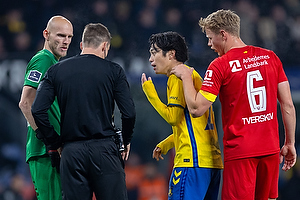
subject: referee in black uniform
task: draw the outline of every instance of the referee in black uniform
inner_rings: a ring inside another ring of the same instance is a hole
[[[37,95],[32,107],[32,113],[39,130],[38,137],[42,139],[49,149],[55,151],[62,145],[61,161],[60,170],[61,174],[62,188],[65,200],[91,200],[93,191],[97,199],[106,200],[120,200],[127,199],[127,193],[125,181],[124,162],[128,158],[135,120],[136,113],[129,86],[124,70],[117,64],[104,59],[108,53],[110,46],[111,35],[106,27],[99,23],[94,24],[89,24],[85,27],[80,45],[82,51],[81,54],[62,61],[52,66],[46,74],[37,91]],[[121,115],[123,139],[125,145],[125,149],[121,154],[114,140],[115,130],[113,119],[115,101],[120,111]],[[49,121],[47,112],[55,98],[57,98],[61,113],[61,137],[55,132]]]

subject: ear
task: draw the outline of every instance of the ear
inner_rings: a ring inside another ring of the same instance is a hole
[[[80,42],[80,47],[81,51],[83,48],[83,44],[84,43]]]
[[[110,48],[110,46],[108,42],[103,42],[100,46],[102,52],[104,52],[104,59],[108,54],[108,52]]]
[[[101,45],[101,49],[103,52],[106,51],[107,46],[107,42],[103,42]]]
[[[49,37],[49,32],[46,28],[43,32],[43,36],[47,41]]]
[[[175,55],[176,51],[175,50],[171,50],[167,53],[169,53],[169,59],[173,59],[171,58],[175,59]]]
[[[221,37],[225,40],[227,37],[227,32],[224,30],[220,30]]]

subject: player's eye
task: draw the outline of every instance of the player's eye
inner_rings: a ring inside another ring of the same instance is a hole
[[[155,56],[157,52],[156,51],[152,51],[149,53],[153,56]]]

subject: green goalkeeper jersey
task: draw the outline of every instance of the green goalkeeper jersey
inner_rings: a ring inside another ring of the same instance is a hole
[[[44,76],[49,67],[58,62],[54,55],[49,51],[45,49],[43,49],[33,56],[27,66],[25,74],[24,86],[30,86],[37,89],[39,84],[41,80]],[[36,138],[36,133],[28,123],[28,128],[26,148],[26,163],[31,157],[40,156],[46,154],[46,149],[44,144],[40,140]],[[50,122],[53,126],[56,132],[60,134],[60,112],[58,104],[56,98],[48,112]]]

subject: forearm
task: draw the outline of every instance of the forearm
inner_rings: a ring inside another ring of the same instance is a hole
[[[30,86],[24,86],[22,90],[21,98],[19,103],[19,107],[23,114],[25,118],[31,127],[35,130],[37,129],[37,127],[31,112],[31,107],[35,98],[36,94],[36,88],[34,88]]]
[[[135,117],[131,117],[133,118],[122,118],[122,131],[124,144],[125,146],[129,144],[130,143],[133,136],[133,131],[135,123]]]
[[[122,130],[123,140],[125,146],[129,144],[130,143],[133,136],[133,130],[135,125],[136,115],[135,106],[131,95],[130,88],[125,75],[123,71],[121,69],[120,74],[120,78],[118,79],[114,94],[115,101],[120,111],[121,115]]]
[[[19,105],[20,108],[26,120],[32,128],[34,130],[38,129],[37,128],[37,126],[31,112],[31,106],[28,105],[28,106]]]
[[[181,77],[183,85],[184,94],[186,103],[189,109],[190,110],[197,109],[198,107],[196,100],[198,90],[197,92],[195,89],[193,83],[192,77],[189,74]]]
[[[51,125],[49,120],[48,117],[48,113],[46,112],[36,112],[33,105],[32,115],[34,119],[36,122],[38,129],[36,130],[37,134],[37,138],[41,140],[45,145],[50,147],[51,145],[51,149],[58,149],[61,145],[61,139],[59,134],[55,131],[53,126]]]
[[[290,104],[286,105],[282,105],[281,108],[282,116],[285,129],[285,144],[290,144],[294,145],[295,143],[295,138],[296,122],[296,118],[295,109],[293,104]]]
[[[296,120],[296,117],[295,110],[291,95],[290,88],[288,81],[286,81],[278,84],[278,98],[280,105],[285,131],[285,136],[286,136],[285,140],[285,144],[293,144],[294,146],[295,140]]]
[[[185,99],[187,106],[189,111],[193,117],[199,117],[203,115],[212,104],[214,102],[212,102],[208,100],[199,92],[195,90],[193,83],[192,77],[190,76],[182,76],[183,87]]]
[[[161,148],[161,153],[165,155],[166,153],[167,155],[167,152],[175,146],[174,141],[174,134],[172,134],[158,144],[157,147]]]
[[[155,109],[167,122],[168,123],[173,126],[177,124],[180,120],[180,117],[178,116],[182,116],[183,112],[183,108],[179,106],[168,106],[161,101],[158,95],[152,82],[153,81],[148,81],[143,84],[143,90],[148,100]]]
[[[160,105],[157,103],[153,103],[153,101],[149,100],[155,109],[159,114],[166,122],[172,126],[176,126],[180,121],[183,114],[184,110],[182,107],[178,106],[168,106],[163,103],[160,100],[161,105]],[[158,100],[160,99],[156,99],[156,101]]]
[[[53,128],[49,120],[48,110],[49,110],[53,102],[54,101],[49,101],[49,99],[47,96],[47,92],[43,91],[39,91],[41,95],[37,95],[35,100],[32,105],[31,110],[31,115],[32,115],[37,127],[44,133],[50,132],[49,131]]]
[[[61,146],[61,142],[60,137],[56,131],[54,129],[49,120],[48,111],[53,103],[55,98],[54,92],[52,91],[48,84],[47,86],[47,82],[41,82],[40,87],[37,92],[36,97],[32,105],[31,109],[32,115],[41,135],[43,136],[42,140],[45,144],[46,145],[50,145],[56,149]]]

